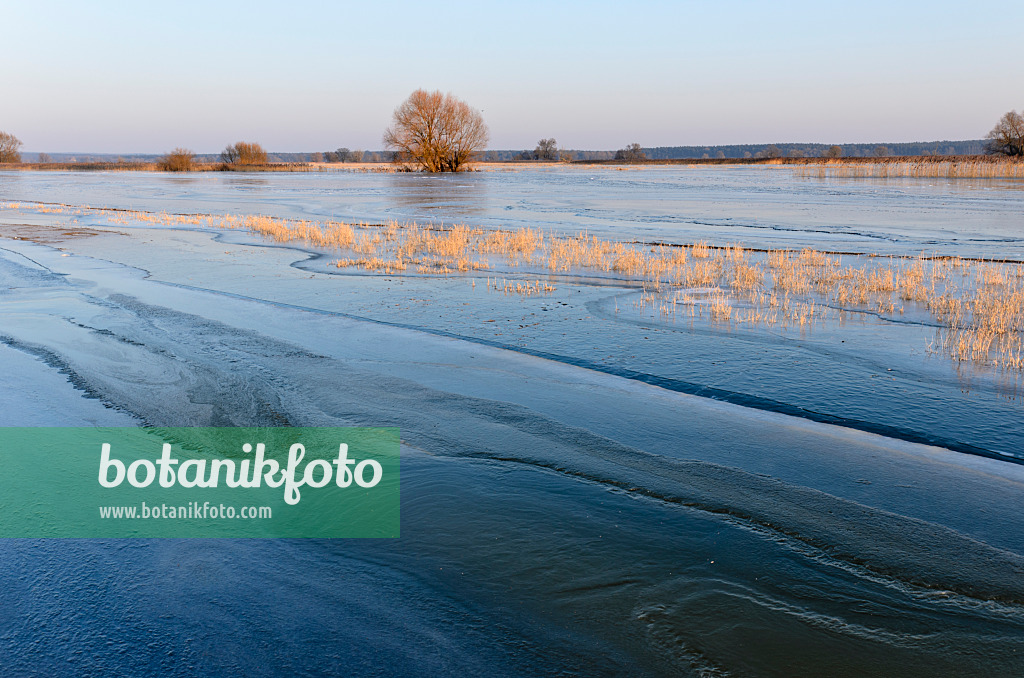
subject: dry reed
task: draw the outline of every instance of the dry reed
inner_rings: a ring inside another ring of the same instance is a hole
[[[79,215],[85,213],[102,215],[112,223],[195,226],[225,229],[245,229],[280,243],[296,242],[343,253],[334,266],[387,274],[447,275],[504,266],[508,268],[525,267],[555,274],[588,272],[644,289],[637,307],[670,316],[705,317],[716,323],[808,328],[827,319],[843,319],[851,313],[865,313],[887,318],[913,313],[918,320],[935,324],[938,333],[930,349],[954,360],[992,364],[1005,369],[1024,370],[1024,268],[1021,264],[951,258],[858,256],[846,258],[812,249],[752,252],[740,246],[716,247],[702,241],[685,246],[653,246],[603,240],[584,233],[568,236],[545,234],[529,228],[493,231],[463,226],[423,226],[413,223],[349,224],[333,221],[291,220],[259,215],[214,215],[153,213],[47,204],[11,202],[0,204],[0,209]],[[488,279],[487,289],[527,296],[553,291],[550,283]]]
[[[923,160],[895,159],[891,161],[860,161],[848,159],[822,160],[812,164],[800,165],[797,171],[800,176],[819,178],[936,178],[959,179],[963,178],[1004,179],[1024,179],[1024,161],[1008,158],[978,156],[937,160]]]

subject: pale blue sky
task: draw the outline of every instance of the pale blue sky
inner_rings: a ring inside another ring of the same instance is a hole
[[[0,43],[0,128],[22,138],[26,151],[161,152],[182,144],[199,152],[216,152],[234,140],[253,140],[278,151],[324,150],[341,147],[378,149],[392,110],[417,87],[450,91],[484,112],[494,148],[532,148],[539,138],[553,136],[567,148],[614,149],[635,141],[647,146],[799,141],[837,143],[981,138],[1006,110],[1024,108],[1023,2],[858,2],[835,7],[826,2],[554,2],[191,2],[4,2],[5,37]]]

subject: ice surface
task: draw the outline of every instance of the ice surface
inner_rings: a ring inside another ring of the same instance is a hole
[[[266,245],[248,235],[117,225],[115,233],[37,242],[0,241],[1,420],[7,425],[133,422],[164,425],[399,425],[404,442],[402,538],[394,542],[218,541],[18,541],[5,544],[0,608],[15,611],[0,623],[0,664],[24,673],[52,674],[70,666],[79,673],[177,674],[382,673],[584,673],[852,675],[1009,674],[1024,645],[1024,517],[1016,509],[1024,495],[1024,466],[672,390],[615,373],[629,366],[660,377],[699,382],[711,368],[690,358],[716,349],[738,365],[721,383],[802,404],[825,401],[821,395],[755,390],[738,373],[766,376],[794,355],[856,382],[899,355],[900,347],[882,346],[860,360],[825,337],[737,336],[617,320],[607,301],[623,290],[564,284],[548,298],[523,300],[473,290],[466,280],[327,275],[305,251]],[[944,365],[902,358],[900,386],[926,413],[981,403],[978,421],[1015,429],[1020,405],[984,386],[965,396]],[[155,208],[195,201],[194,211],[210,208],[225,179],[201,177],[145,201],[152,184],[101,175],[90,181],[123,182],[124,198]],[[21,185],[3,174],[9,200],[58,190]],[[966,441],[1002,440],[999,433],[954,429]],[[873,410],[849,394],[839,393],[831,403]],[[297,186],[292,211],[313,191],[308,182]],[[280,195],[273,184],[230,189]],[[755,359],[741,349],[762,345],[774,353]],[[354,199],[365,194],[376,178],[351,188]],[[658,348],[636,347],[645,337],[660,336]],[[573,327],[577,337],[547,339]],[[324,185],[325,204],[338,197]]]

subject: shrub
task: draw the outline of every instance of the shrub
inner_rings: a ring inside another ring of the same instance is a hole
[[[227,146],[221,154],[222,161],[227,164],[253,165],[264,164],[267,162],[267,154],[260,144],[253,142],[240,142]]]
[[[159,168],[164,171],[172,171],[176,172],[191,171],[195,168],[195,157],[193,152],[187,149],[179,147],[175,149],[160,159],[158,163]]]

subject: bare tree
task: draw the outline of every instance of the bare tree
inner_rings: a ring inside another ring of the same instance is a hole
[[[994,128],[986,136],[990,141],[985,151],[991,154],[1000,154],[1010,156],[1024,156],[1024,115],[1011,110],[1002,117]]]
[[[558,160],[558,152],[556,138],[540,139],[534,151],[535,159],[553,161]]]
[[[194,153],[187,149],[179,147],[175,149],[160,159],[158,163],[161,170],[168,171],[193,171],[195,162],[194,159]]]
[[[823,152],[822,157],[827,158],[839,158],[843,156],[843,151],[842,147],[837,145],[833,145]]]
[[[883,145],[877,145],[873,150],[873,155],[876,157],[886,157],[891,155],[891,151],[887,146]]]
[[[43,164],[52,162],[51,156],[44,152],[38,154],[37,162]]]
[[[267,154],[260,144],[253,142],[240,142],[227,146],[221,154],[221,158],[224,163],[231,164],[252,165],[265,164],[267,161]]]
[[[631,143],[623,149],[616,151],[614,160],[636,161],[646,159],[646,155],[639,143]]]
[[[0,132],[0,163],[21,163],[20,149],[23,143],[13,135],[5,132]]]
[[[781,150],[776,145],[772,144],[757,152],[754,157],[756,158],[767,159],[779,158],[783,155]]]
[[[430,92],[420,89],[412,93],[409,98],[394,111],[392,123],[383,136],[384,147],[397,151],[399,160],[412,162],[429,172],[456,172],[464,169],[475,153],[484,150],[489,137],[488,130],[479,112],[449,93],[445,95],[439,91]]]

